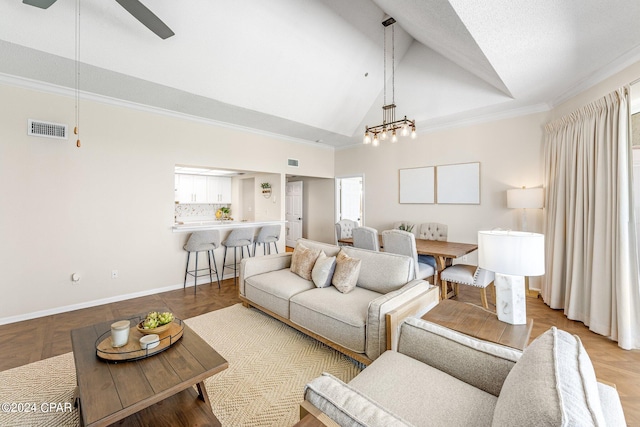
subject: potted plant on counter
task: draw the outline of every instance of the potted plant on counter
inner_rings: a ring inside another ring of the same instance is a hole
[[[222,220],[226,220],[230,219],[230,209],[227,207],[220,207],[216,213],[216,218]]]

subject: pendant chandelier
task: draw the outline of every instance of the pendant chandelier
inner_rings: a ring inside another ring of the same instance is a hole
[[[406,136],[410,133],[413,140],[416,136],[416,131],[415,120],[409,120],[405,115],[403,119],[396,120],[395,113],[395,46],[394,28],[393,25],[396,22],[394,18],[390,17],[382,22],[384,29],[384,93],[383,120],[382,124],[374,126],[366,126],[363,143],[378,146],[380,140],[390,139],[392,143],[398,142],[398,131],[401,136]],[[387,28],[391,26],[391,52],[392,56],[391,67],[391,103],[387,105]]]

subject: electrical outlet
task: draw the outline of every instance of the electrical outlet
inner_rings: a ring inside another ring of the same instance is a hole
[[[119,277],[119,273],[118,270],[112,270],[111,277],[113,279],[117,279]]]

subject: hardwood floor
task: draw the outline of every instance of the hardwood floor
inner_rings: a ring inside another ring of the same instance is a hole
[[[0,371],[23,365],[71,351],[70,330],[107,319],[116,319],[151,310],[164,309],[171,311],[178,317],[184,319],[226,307],[238,303],[237,289],[232,279],[224,280],[219,291],[216,285],[199,285],[195,297],[192,288],[182,289],[154,295],[11,324],[0,326]],[[579,336],[592,360],[598,379],[609,384],[615,384],[620,395],[628,425],[640,427],[640,350],[626,351],[619,348],[616,343],[591,332],[581,323],[569,320],[558,310],[553,310],[544,304],[540,298],[527,298],[527,315],[534,319],[532,340],[553,325]],[[481,305],[479,289],[461,285],[460,295],[455,298],[460,301]]]
[[[16,323],[0,326],[0,346],[1,350],[0,371],[66,353],[71,351],[70,330],[111,319],[125,318],[146,311],[160,310],[173,312],[177,318],[186,319],[239,303],[237,287],[232,279],[222,280],[220,291],[216,283],[199,285],[194,296],[193,287],[132,299]]]

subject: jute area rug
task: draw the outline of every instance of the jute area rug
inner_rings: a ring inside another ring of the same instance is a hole
[[[239,304],[185,320],[188,325],[229,361],[228,369],[206,380],[206,387],[211,399],[213,411],[224,426],[290,426],[299,420],[299,405],[303,399],[304,384],[326,371],[345,381],[349,381],[360,372],[360,368],[347,357],[286,325],[254,309],[247,309]],[[77,410],[67,404],[72,402],[75,383],[75,369],[71,352],[0,373],[0,426],[79,426]],[[17,412],[7,411],[6,403],[14,404],[13,409],[23,409]],[[33,411],[25,412],[24,406],[20,407],[19,403],[28,404]]]

